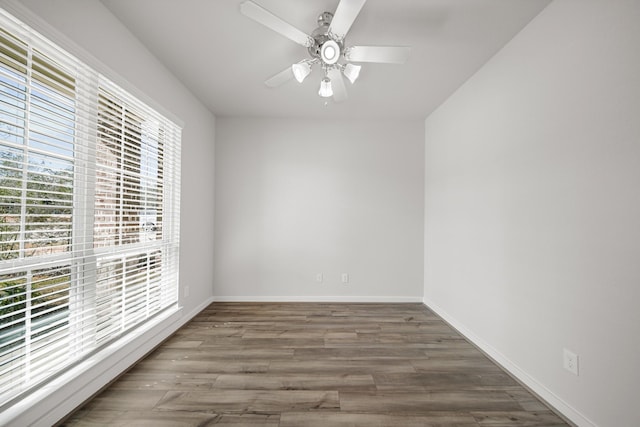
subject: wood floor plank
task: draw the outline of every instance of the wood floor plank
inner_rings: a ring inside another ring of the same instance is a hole
[[[484,374],[471,374],[456,372],[419,372],[410,374],[374,374],[374,379],[377,386],[393,386],[400,388],[412,385],[422,386],[427,390],[470,390],[494,388],[508,386],[517,386],[517,384],[510,376],[503,372],[499,372]]]
[[[268,369],[268,373],[329,373],[344,374],[355,373],[359,374],[376,373],[411,373],[416,372],[414,368],[409,360],[395,360],[393,364],[386,360],[347,360],[339,361],[315,359],[309,360],[277,361],[271,362]]]
[[[111,388],[103,392],[88,403],[87,408],[94,410],[106,410],[119,411],[140,410],[153,409],[158,402],[163,398],[166,392],[161,390],[118,390]]]
[[[211,425],[215,425],[222,416],[218,414],[177,411],[172,412],[171,417],[167,417],[166,413],[155,411],[101,411],[97,410],[88,412],[81,417],[75,417],[66,424],[71,427],[102,427],[106,426],[113,427],[187,427]],[[269,427],[277,427],[280,421],[278,420]]]
[[[425,353],[420,349],[416,349],[399,347],[376,347],[363,346],[355,348],[333,348],[329,347],[323,348],[317,348],[295,349],[295,359],[321,358],[328,360],[368,360],[407,359],[423,357]]]
[[[171,348],[157,350],[148,357],[148,360],[179,360],[206,361],[235,360],[292,359],[296,350],[290,348],[280,349],[265,348],[243,349],[243,352],[233,348],[219,348],[215,351],[205,348],[185,348],[181,349]]]
[[[214,361],[203,361],[183,359],[179,360],[162,360],[146,359],[138,364],[141,368],[150,371],[186,373],[234,373],[243,372],[247,373],[256,372],[266,372],[269,367],[269,362],[262,360],[248,360],[232,361],[228,360]]]
[[[340,406],[342,410],[350,412],[397,413],[423,414],[435,411],[488,411],[492,410],[507,411],[521,411],[522,407],[507,394],[503,392],[480,390],[464,391],[432,391],[421,393],[408,393],[403,391],[380,393],[372,393],[346,392],[340,393]]]
[[[562,422],[553,412],[546,410],[538,412],[523,411],[511,412],[471,412],[471,414],[476,420],[481,427],[509,427],[515,425],[529,427],[553,427],[566,426],[566,423]]]
[[[417,372],[439,372],[476,373],[497,373],[504,371],[485,357],[461,358],[457,359],[445,358],[425,358],[421,359],[415,359],[410,362]]]
[[[350,426],[377,427],[454,427],[555,427],[568,425],[545,405],[422,304],[258,303],[213,303],[103,392],[87,403],[62,424],[70,426],[215,426],[314,427]]]
[[[111,385],[109,389],[116,390],[178,390],[182,391],[203,390],[210,390],[218,377],[218,374],[193,373],[189,374],[179,373],[147,372],[134,370],[127,373]]]
[[[168,392],[156,406],[157,410],[184,411],[204,411],[232,413],[259,413],[280,414],[281,412],[310,410],[337,409],[341,406],[338,399],[338,392],[334,391],[284,390],[213,390],[201,392]]]
[[[238,337],[228,337],[224,339],[218,338],[206,338],[198,348],[205,350],[213,351],[228,349],[237,351],[239,353],[248,349],[278,349],[283,348],[288,349],[311,348],[322,348],[325,344],[325,340],[323,337],[315,338],[299,338],[295,339],[278,337],[274,338],[270,338],[260,337],[256,338]]]
[[[329,374],[322,375],[298,374],[239,374],[237,375],[220,375],[211,386],[216,389],[257,390],[326,390],[347,391],[373,391],[377,388],[372,376],[367,374],[345,374],[341,375]]]
[[[435,427],[439,426],[456,427],[479,427],[472,416],[454,413],[446,414],[416,415],[390,414],[344,413],[306,413],[283,413],[281,416],[280,427],[326,427],[330,426],[335,427],[352,427],[356,426],[369,427]]]

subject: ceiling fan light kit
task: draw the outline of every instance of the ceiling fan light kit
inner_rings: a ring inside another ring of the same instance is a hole
[[[350,63],[349,63],[344,66],[342,70],[343,74],[347,77],[351,84],[355,83],[359,75],[360,71],[362,67],[358,65],[354,65]]]
[[[311,73],[311,66],[308,60],[304,60],[299,63],[291,65],[292,71],[296,80],[301,84],[307,76]]]
[[[324,98],[328,98],[333,96],[333,91],[331,81],[328,77],[326,77],[321,80],[319,92],[318,91],[319,96],[320,96]]]
[[[323,12],[317,19],[318,27],[309,35],[294,27],[252,1],[248,0],[240,4],[241,13],[287,38],[307,48],[310,57],[292,65],[264,82],[270,87],[275,87],[293,78],[301,84],[311,72],[313,66],[318,64],[322,67],[324,76],[320,83],[319,96],[326,98],[333,97],[335,102],[341,102],[347,98],[343,75],[353,84],[360,74],[361,66],[349,62],[405,63],[410,52],[410,47],[392,46],[352,46],[345,49],[344,38],[367,0],[340,0],[335,15],[329,12]],[[342,57],[347,63],[342,65],[339,61]]]

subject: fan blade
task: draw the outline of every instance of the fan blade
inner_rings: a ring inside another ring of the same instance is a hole
[[[347,94],[345,84],[342,75],[341,71],[337,67],[333,67],[328,70],[328,76],[331,81],[331,86],[334,94],[333,95],[335,102],[341,102],[347,99]]]
[[[297,43],[308,48],[314,44],[313,39],[308,35],[273,14],[252,1],[249,0],[241,3],[240,8],[241,13],[246,16]]]
[[[294,76],[291,65],[284,70],[265,81],[265,84],[269,87],[276,87],[281,85],[294,78]]]
[[[398,46],[394,47],[380,46],[354,46],[347,49],[345,53],[345,57],[348,61],[355,62],[394,63],[399,64],[405,63],[410,53],[411,49],[410,47],[402,47]]]
[[[367,0],[341,0],[336,10],[328,31],[332,35],[339,40],[341,40],[345,37],[366,1]]]

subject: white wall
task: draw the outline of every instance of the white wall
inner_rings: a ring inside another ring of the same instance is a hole
[[[640,1],[554,0],[548,7],[426,121],[425,301],[580,425],[619,426],[640,426],[637,386],[640,380],[640,188]],[[579,354],[580,376],[572,375],[562,368],[563,347]]]
[[[88,397],[138,357],[142,355],[202,308],[212,298],[213,268],[213,226],[214,204],[213,189],[214,175],[213,171],[215,130],[215,119],[205,107],[154,57],[145,48],[98,0],[25,0],[21,2],[37,15],[30,24],[41,26],[41,32],[80,54],[91,56],[115,73],[116,82],[126,80],[134,90],[139,92],[183,122],[182,156],[181,231],[180,278],[181,286],[190,285],[190,297],[181,292],[180,303],[183,308],[180,315],[142,336],[111,358],[110,364],[91,369],[97,374],[81,376],[68,391],[60,390],[46,397],[38,406],[14,421],[14,425],[27,425],[38,420],[44,425],[49,425],[83,399]],[[2,1],[1,6],[19,11],[9,3]]]
[[[424,131],[422,121],[317,121],[237,118],[218,118],[216,129],[216,237],[214,293],[217,299],[237,300],[382,301],[421,301],[423,277],[423,183]],[[342,272],[351,275],[348,285],[340,282]],[[315,282],[315,274],[321,272],[325,276],[322,283]]]

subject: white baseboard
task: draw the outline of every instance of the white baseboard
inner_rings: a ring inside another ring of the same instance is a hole
[[[220,302],[309,302],[345,303],[423,303],[422,297],[409,297],[369,296],[215,296],[213,301]]]
[[[425,298],[423,302],[427,307],[449,324],[461,334],[484,352],[497,363],[557,411],[569,420],[579,426],[584,427],[597,427],[597,425],[559,397],[505,356],[465,326],[452,317],[436,304]]]
[[[48,427],[57,423],[128,369],[139,360],[161,343],[213,301],[211,297],[186,315],[181,308],[168,313],[120,340],[107,347],[48,383],[4,411],[0,415],[0,426],[16,426]]]

